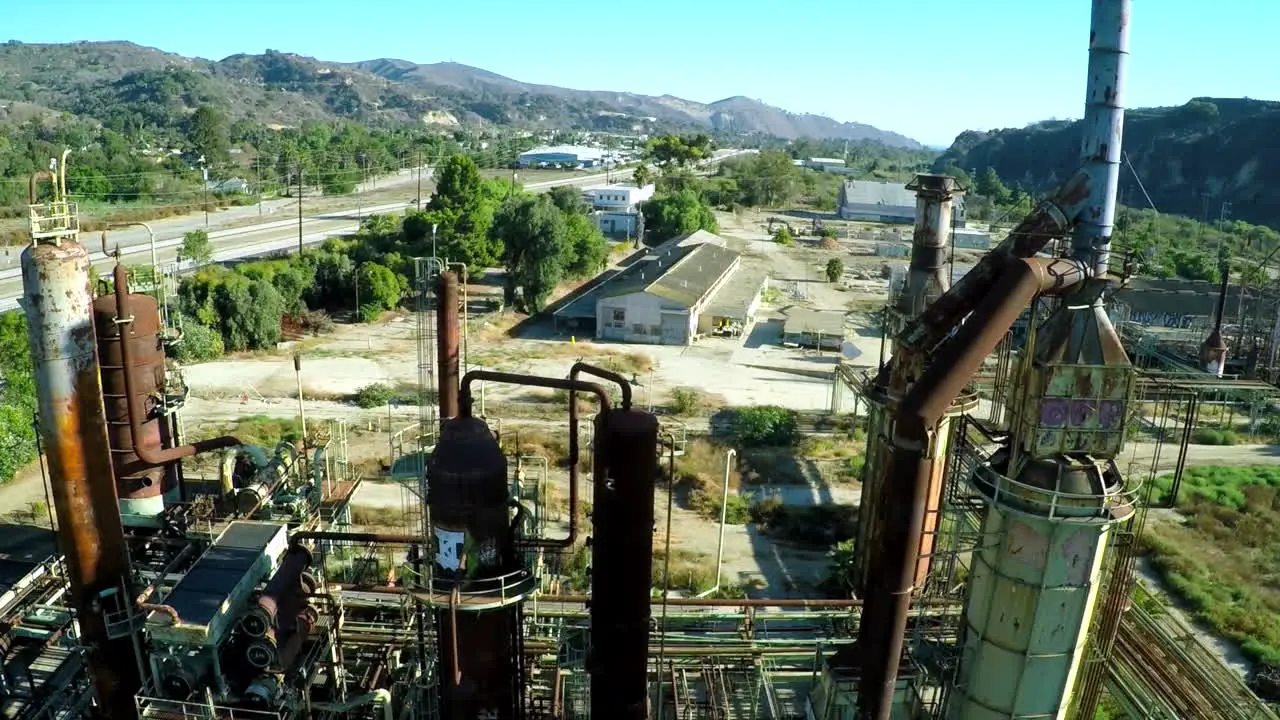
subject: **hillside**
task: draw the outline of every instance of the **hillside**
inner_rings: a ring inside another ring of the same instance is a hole
[[[1210,219],[1217,219],[1227,202],[1230,217],[1280,228],[1280,147],[1273,140],[1280,131],[1280,102],[1239,99],[1197,98],[1182,106],[1131,110],[1126,115],[1123,147],[1142,184],[1141,188],[1128,167],[1121,170],[1120,199],[1127,205],[1145,207],[1144,187],[1159,211],[1201,218],[1207,210]],[[962,133],[934,165],[937,171],[952,166],[971,172],[991,167],[1006,181],[1034,190],[1044,190],[1069,176],[1079,164],[1080,126],[1079,121],[1047,121],[1020,129]]]
[[[260,55],[235,55],[216,62],[190,58],[125,42],[110,42],[51,45],[10,42],[0,46],[0,105],[16,103],[86,116],[122,128],[172,123],[204,103],[220,106],[233,118],[286,125],[317,119],[348,118],[377,123],[424,123],[444,125],[491,123],[537,129],[587,129],[607,131],[716,129],[730,132],[768,134],[788,139],[802,137],[872,140],[896,147],[919,148],[912,139],[860,123],[843,123],[821,116],[793,113],[739,96],[707,105],[666,95],[657,97],[624,92],[578,90],[526,83],[458,63],[419,64],[386,58],[343,65],[272,50]]]

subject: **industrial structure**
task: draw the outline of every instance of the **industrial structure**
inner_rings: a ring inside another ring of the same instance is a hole
[[[882,223],[914,223],[916,215],[916,197],[911,188],[899,183],[864,180],[850,180],[842,183],[837,193],[837,216],[846,220]],[[959,198],[952,205],[949,224],[959,228],[966,227],[966,217],[963,200]]]
[[[702,230],[670,239],[657,246],[638,251],[633,262],[614,274],[606,274],[554,312],[556,322],[578,332],[592,332],[597,339],[649,344],[690,345],[701,337],[730,332],[739,333],[754,322],[768,279],[761,273],[741,271],[742,254],[727,248],[725,239]]]
[[[39,396],[39,426],[57,518],[57,547],[26,537],[0,568],[0,709],[4,718],[326,719],[815,718],[903,719],[1091,718],[1104,687],[1131,717],[1276,720],[1245,686],[1184,646],[1164,621],[1131,604],[1133,548],[1143,523],[1145,476],[1119,462],[1138,413],[1182,414],[1181,428],[1193,426],[1199,387],[1261,388],[1199,369],[1192,373],[1136,368],[1106,309],[1108,287],[1126,280],[1128,264],[1111,260],[1130,0],[1094,0],[1082,170],[1043,202],[974,268],[953,282],[945,264],[949,228],[963,190],[951,177],[924,174],[913,181],[915,225],[909,274],[885,312],[887,346],[877,371],[860,378],[838,369],[871,407],[853,598],[677,598],[669,591],[670,546],[655,589],[654,507],[663,473],[673,478],[678,442],[667,423],[633,405],[631,383],[613,372],[577,362],[560,378],[469,369],[460,316],[466,283],[445,259],[416,260],[421,421],[392,450],[391,471],[413,499],[410,526],[403,533],[359,532],[350,527],[349,500],[362,480],[350,471],[342,423],[314,424],[271,448],[248,446],[232,436],[189,442],[180,419],[186,395],[180,369],[165,355],[182,334],[162,321],[163,282],[136,293],[122,265],[94,291],[74,203],[65,199],[66,155],[54,165],[54,200],[31,205],[31,242],[21,261]],[[475,403],[479,383],[505,383],[566,392],[569,486],[565,522],[556,529],[538,474],[547,459],[522,455]],[[678,316],[682,341],[695,334],[738,260],[722,244],[675,243],[667,271],[590,298],[592,315],[609,300],[639,294],[699,308]],[[1044,248],[1066,237],[1066,251],[1048,256]]]

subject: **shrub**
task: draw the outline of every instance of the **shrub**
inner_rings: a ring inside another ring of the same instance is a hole
[[[393,398],[395,391],[391,386],[385,383],[378,382],[363,386],[351,396],[351,401],[361,408],[368,409],[384,406]]]
[[[186,364],[209,361],[219,358],[225,354],[225,348],[222,336],[218,331],[191,318],[186,318],[182,325],[182,340],[172,347],[174,359],[181,363]]]
[[[844,272],[844,263],[838,258],[830,258],[826,264],[825,269],[825,274],[828,281],[833,283],[839,280],[842,276]]]
[[[794,411],[776,406],[756,406],[737,410],[732,417],[731,435],[738,444],[744,447],[784,446],[794,443],[797,433],[797,417]]]
[[[1235,432],[1228,430],[1221,430],[1209,428],[1201,428],[1194,431],[1191,442],[1195,444],[1226,446],[1239,444],[1240,440],[1238,436]]]
[[[780,245],[787,246],[794,244],[794,236],[788,227],[782,226],[774,233],[773,237],[774,241]]]
[[[313,335],[326,334],[332,332],[334,328],[334,323],[331,317],[325,311],[315,310],[301,313],[298,317],[299,325],[303,331]]]

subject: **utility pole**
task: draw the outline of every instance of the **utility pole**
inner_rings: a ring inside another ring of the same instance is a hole
[[[417,189],[415,205],[416,209],[420,212],[422,208],[421,202],[422,198],[422,165],[421,150],[415,151],[417,175]]]
[[[431,257],[438,257],[436,251],[437,247],[436,246],[437,229],[438,225],[433,223],[432,228],[432,252]]]
[[[202,154],[198,160],[201,167],[202,183],[202,209],[204,213],[204,223],[207,228],[209,226],[208,205],[208,171],[205,158]]]
[[[297,167],[298,187],[298,251],[300,255],[303,251],[303,167],[300,162]]]
[[[358,190],[358,220],[363,217],[363,207],[366,188],[368,183],[367,162],[367,155],[362,152],[357,154],[357,159],[361,169],[362,174],[362,178],[360,186]]]

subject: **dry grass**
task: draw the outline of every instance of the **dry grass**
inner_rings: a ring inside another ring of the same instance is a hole
[[[722,395],[707,392],[691,387],[678,387],[671,390],[664,408],[679,417],[708,417],[717,411],[728,406],[728,400]]]

